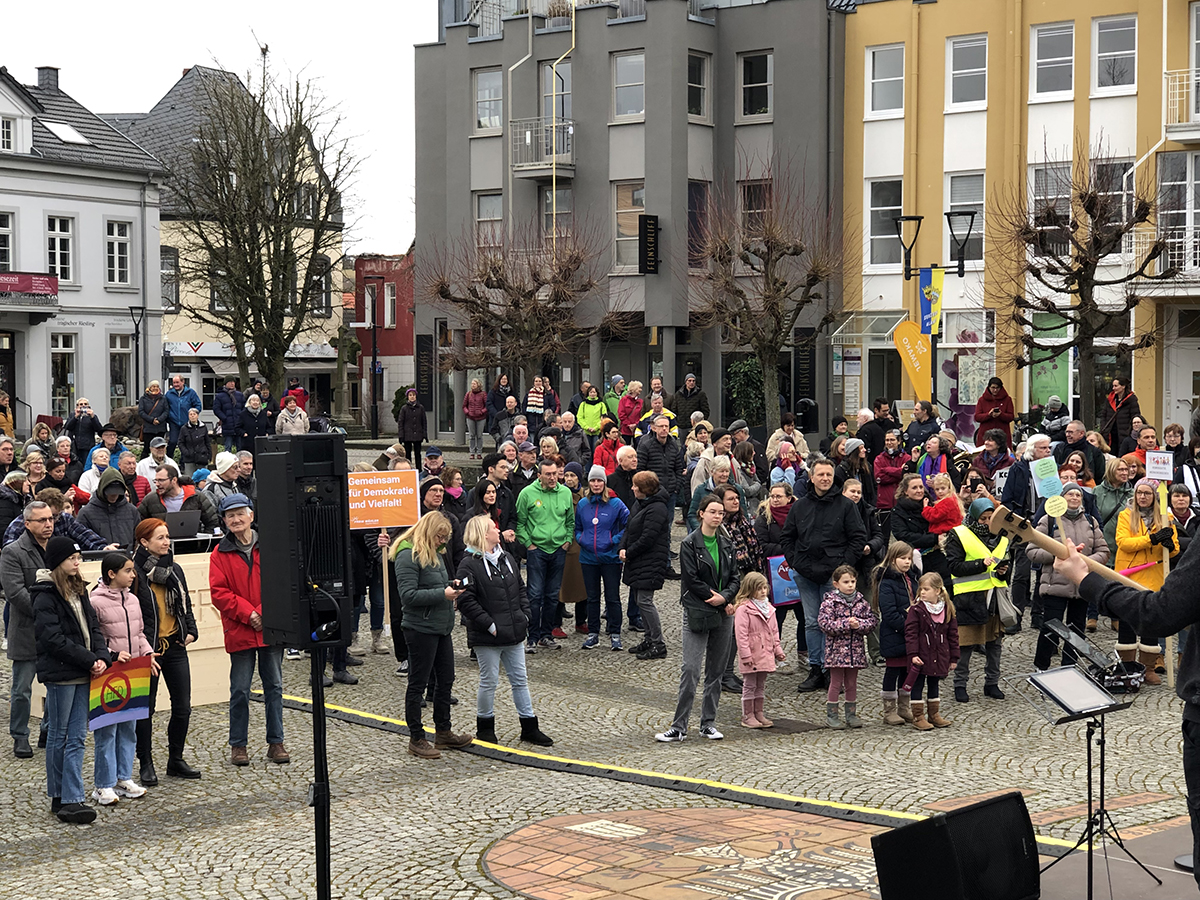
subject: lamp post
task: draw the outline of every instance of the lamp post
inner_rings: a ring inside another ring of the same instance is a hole
[[[143,306],[128,306],[134,328],[133,340],[134,344],[134,380],[133,393],[127,400],[140,396],[140,362],[141,358],[140,347],[140,333],[146,310]]]
[[[370,298],[370,324],[372,340],[372,356],[370,370],[371,409],[371,430],[372,440],[378,440],[379,434],[378,418],[377,375],[378,352],[377,339],[378,318],[377,314],[378,288]],[[382,285],[384,281],[383,275],[368,275],[363,278],[364,282],[374,281]],[[368,311],[366,305],[368,301],[366,287],[364,283],[364,312]]]
[[[955,270],[960,279],[965,277],[965,251],[973,230],[976,214],[973,210],[945,212],[956,264],[953,268],[931,263],[929,269]],[[912,255],[924,217],[919,215],[894,216],[897,235],[903,249],[904,263],[904,277],[907,282],[920,273],[918,269],[913,269],[911,263]],[[935,405],[940,405],[937,396],[937,352],[940,322],[933,322],[931,328],[930,338],[931,382],[931,402]],[[915,223],[911,241],[906,242],[904,238],[904,227],[906,223]]]

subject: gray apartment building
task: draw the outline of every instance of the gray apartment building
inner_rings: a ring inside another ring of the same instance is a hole
[[[802,172],[806,196],[840,207],[844,15],[819,0],[626,0],[577,4],[564,0],[439,0],[439,41],[416,47],[416,243],[418,282],[422,258],[464,234],[484,235],[501,223],[544,222],[548,232],[585,218],[604,233],[605,289],[585,301],[579,320],[596,322],[616,302],[639,323],[619,338],[597,335],[579,358],[562,358],[549,376],[562,397],[571,397],[582,378],[597,383],[618,373],[629,380],[661,375],[668,391],[694,372],[711,400],[714,418],[724,418],[722,383],[727,364],[745,349],[724,345],[720,328],[693,328],[691,313],[699,303],[701,269],[688,237],[699,231],[715,197],[735,197],[749,213],[768,191],[775,165]],[[463,435],[461,399],[469,378],[481,377],[489,387],[495,372],[441,372],[439,350],[467,339],[453,314],[425,303],[418,283],[415,304],[417,386],[430,416],[430,435]],[[822,352],[808,349],[779,361],[785,403],[824,395]],[[638,272],[637,214],[659,217],[659,274]]]

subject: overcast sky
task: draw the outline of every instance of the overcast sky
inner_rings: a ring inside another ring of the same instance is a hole
[[[302,72],[317,83],[327,98],[340,104],[355,151],[362,162],[350,217],[355,223],[347,252],[402,253],[409,247],[415,228],[414,194],[413,45],[437,39],[436,0],[396,0],[390,3],[327,3],[248,0],[213,0],[197,6],[130,0],[117,6],[69,0],[56,8],[52,33],[47,31],[46,9],[37,4],[7,3],[2,18],[7,39],[0,53],[0,62],[20,83],[36,84],[36,66],[59,66],[61,89],[95,113],[147,112],[191,65],[220,65],[242,76],[259,62],[256,38],[268,46],[273,67],[282,74]]]

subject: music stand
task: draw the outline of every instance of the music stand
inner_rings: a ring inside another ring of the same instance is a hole
[[[1119,701],[1087,673],[1073,665],[1004,679],[1052,724],[1058,725],[1087,719],[1086,759],[1088,772],[1087,791],[1088,817],[1083,834],[1067,854],[1054,860],[1042,869],[1043,873],[1087,842],[1087,898],[1092,900],[1094,887],[1094,842],[1097,837],[1109,837],[1134,862],[1160,885],[1162,881],[1141,862],[1125,845],[1106,806],[1105,797],[1106,750],[1105,719],[1107,714],[1130,708],[1132,701]],[[1092,769],[1093,763],[1092,744],[1099,732],[1099,805],[1094,808]],[[1106,661],[1102,653],[1082,639],[1088,646],[1079,658],[1091,660],[1097,658]],[[1082,651],[1086,648],[1076,646],[1072,640],[1073,648]]]

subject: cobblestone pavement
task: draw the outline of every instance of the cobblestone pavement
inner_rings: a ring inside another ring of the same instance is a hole
[[[1006,702],[982,698],[982,662],[976,656],[969,704],[943,703],[954,727],[925,733],[879,725],[881,669],[866,670],[860,680],[860,714],[869,724],[863,730],[777,734],[738,728],[739,696],[724,694],[717,722],[726,740],[708,743],[693,732],[683,744],[658,745],[652,735],[669,724],[678,681],[680,613],[675,581],[659,594],[670,655],[666,660],[645,662],[604,648],[583,652],[573,631],[560,652],[540,652],[529,659],[530,683],[543,729],[557,740],[551,754],[714,780],[802,797],[919,814],[975,796],[1019,788],[1043,836],[1072,839],[1081,827],[1086,775],[1083,724],[1052,727],[1010,689]],[[6,744],[0,754],[0,896],[78,896],[82,884],[95,897],[284,898],[313,896],[312,818],[304,802],[312,764],[310,718],[305,712],[284,711],[291,766],[266,764],[262,707],[251,705],[252,766],[236,770],[227,764],[225,706],[199,707],[193,714],[188,757],[205,771],[199,783],[165,779],[146,799],[103,810],[92,827],[64,827],[47,813],[42,752],[30,761],[15,761]],[[441,898],[517,897],[483,875],[482,854],[495,841],[545,817],[612,811],[735,806],[695,795],[525,767],[455,752],[428,763],[405,755],[403,737],[359,725],[330,721],[329,742],[332,775],[335,896]],[[1151,826],[1186,815],[1180,757],[1180,702],[1163,687],[1144,689],[1130,710],[1109,717],[1109,793],[1118,827]],[[402,719],[404,685],[390,656],[368,655],[357,686],[337,685],[327,693],[330,703]],[[800,671],[767,679],[767,714],[818,723],[824,716],[824,695],[797,695]],[[472,730],[477,673],[458,630],[455,728]],[[1034,637],[1028,629],[1004,643],[1004,674],[1030,670]],[[495,703],[500,741],[515,742],[519,726],[503,681]],[[285,691],[306,697],[308,663],[285,663]],[[156,721],[160,771],[165,767],[165,714]],[[795,666],[793,619],[787,619],[784,644]],[[1097,641],[1109,649],[1116,636],[1102,625]],[[0,664],[0,694],[8,690],[10,667]],[[92,766],[90,743],[84,771],[89,786]],[[627,645],[641,637],[626,630]]]

